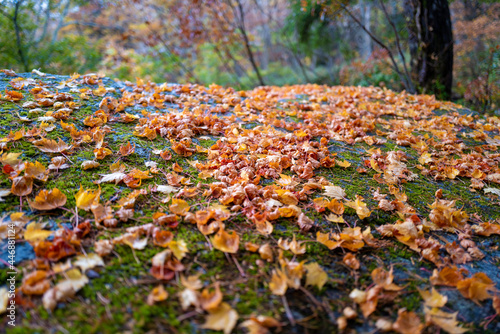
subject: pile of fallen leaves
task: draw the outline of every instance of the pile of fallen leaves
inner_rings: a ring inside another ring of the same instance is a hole
[[[259,87],[247,92],[216,86],[157,84],[138,79],[136,83],[124,82],[121,89],[106,86],[99,75],[74,75],[56,84],[45,73],[29,76],[3,70],[11,85],[1,93],[0,108],[9,105],[16,119],[0,141],[1,184],[0,207],[4,215],[0,225],[0,235],[6,240],[8,226],[15,226],[18,243],[27,242],[33,247],[35,259],[16,264],[23,277],[18,284],[17,303],[27,312],[41,304],[49,311],[66,306],[116,254],[115,247],[126,244],[133,256],[149,247],[158,250],[147,265],[152,288],[142,302],[152,305],[178,300],[180,318],[188,323],[193,315],[204,318],[201,328],[230,332],[240,325],[252,333],[263,333],[298,324],[307,328],[307,320],[297,319],[286,295],[293,290],[299,291],[341,331],[369,321],[375,330],[415,333],[438,328],[450,333],[462,333],[467,331],[447,305],[448,298],[437,289],[444,286],[479,304],[490,300],[491,320],[500,313],[500,298],[494,280],[485,273],[469,273],[462,265],[482,260],[485,256],[474,240],[500,234],[499,221],[482,219],[483,212],[466,211],[439,189],[423,213],[409,203],[406,185],[421,179],[443,182],[450,180],[469,184],[470,191],[497,203],[500,192],[499,118],[456,113],[460,106],[425,95],[398,94],[386,89],[308,85],[285,87]],[[339,255],[353,277],[359,277],[364,259],[357,254],[383,248],[394,242],[403,244],[417,258],[433,266],[432,276],[419,291],[423,307],[417,312],[394,306],[398,312],[373,314],[381,304],[388,306],[408,287],[395,281],[393,266],[379,266],[370,271],[368,284],[358,283],[343,293],[349,305],[338,309],[335,300],[316,297],[333,281],[323,263],[313,254],[316,248]],[[182,230],[196,231],[204,237],[204,249],[225,254],[228,268],[245,283],[250,266],[262,267],[258,280],[264,295],[278,296],[282,312],[271,314],[237,314],[235,296],[214,276],[209,282],[200,278],[202,271],[187,265],[197,260],[189,241],[182,237]],[[352,178],[369,173],[379,186],[370,192],[346,195],[346,189],[327,176],[348,171]],[[359,147],[359,165],[331,147]],[[131,130],[119,147],[112,148],[108,141],[124,126]],[[46,187],[47,183],[61,179],[73,180],[77,187]],[[277,224],[295,231],[288,237],[274,237]],[[77,117],[90,100],[99,101],[85,117]],[[0,312],[5,312],[7,290],[0,287]],[[82,186],[78,175],[90,175],[93,185]],[[374,223],[373,216],[393,217],[386,224]],[[259,259],[253,263],[243,260],[247,254],[257,254]],[[145,163],[135,164],[132,156],[147,156]],[[110,184],[117,190],[110,195],[100,188]],[[59,217],[57,227],[47,223],[49,217]],[[247,235],[261,235],[253,241],[241,241]],[[456,241],[448,242],[442,235],[457,235]],[[21,147],[31,147],[36,154],[26,154]],[[393,149],[383,150],[387,142],[396,143]],[[175,287],[176,294],[167,293],[166,286]],[[417,154],[411,157],[403,148],[411,149]],[[480,144],[469,147],[469,140]]]

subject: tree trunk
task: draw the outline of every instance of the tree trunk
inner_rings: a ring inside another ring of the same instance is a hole
[[[372,2],[370,1],[365,2],[361,0],[360,3],[362,14],[363,25],[365,26],[368,31],[371,31],[371,18]],[[369,58],[372,52],[372,40],[368,33],[361,32],[362,34],[361,53],[363,58],[366,60]]]
[[[453,54],[453,38],[451,20],[449,8],[447,0],[407,0],[405,5],[408,16],[409,39],[411,56],[412,80],[417,84],[420,92],[436,94],[439,98],[450,99],[452,88]]]

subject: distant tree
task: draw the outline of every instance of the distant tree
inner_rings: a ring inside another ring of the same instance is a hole
[[[405,0],[403,13],[398,15],[405,15],[408,32],[403,34],[395,22],[394,17],[388,12],[387,7],[397,8],[397,1],[373,0],[352,1],[348,0],[323,0],[319,1],[311,0],[297,0],[291,7],[295,9],[292,15],[300,39],[303,44],[309,38],[314,27],[320,27],[320,30],[324,30],[325,25],[338,19],[340,13],[346,13],[372,40],[379,47],[386,51],[390,60],[392,67],[399,77],[405,89],[411,93],[421,92],[434,93],[443,98],[450,98],[451,94],[453,71],[453,38],[450,14],[447,0]],[[386,20],[382,24],[394,34],[394,42],[387,39],[388,33],[381,36],[370,27],[370,20],[366,8],[370,2],[378,6]],[[405,49],[402,38],[407,36],[410,53],[410,60],[405,55]],[[360,7],[362,14],[358,14],[352,9]],[[327,36],[322,42],[329,41]],[[315,22],[321,23],[317,26]]]
[[[405,6],[408,20],[409,44],[411,56],[412,79],[421,91],[434,93],[443,98],[451,98],[453,74],[453,34],[448,0],[406,0]]]

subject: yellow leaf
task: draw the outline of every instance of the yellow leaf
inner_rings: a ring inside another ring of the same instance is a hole
[[[427,152],[423,152],[425,153],[422,153],[418,160],[420,164],[424,165],[432,161],[431,154]]]
[[[425,307],[424,312],[426,316],[426,322],[431,323],[439,327],[449,333],[458,334],[466,333],[468,330],[467,328],[459,327],[458,325],[458,321],[456,320],[458,312],[452,313],[448,313],[444,312],[437,308],[433,308]]]
[[[209,311],[216,310],[219,306],[222,301],[223,296],[220,290],[219,284],[217,283],[216,282],[214,291],[210,291],[209,289],[205,289],[201,292],[200,299],[200,304],[204,310]]]
[[[306,271],[307,269],[306,280],[306,286],[310,285],[319,287],[317,289],[321,289],[327,281],[328,280],[328,276],[324,270],[317,264],[319,263],[313,262],[315,263],[310,263],[305,265]]]
[[[0,163],[2,163],[4,165],[9,165],[13,166],[17,165],[20,161],[18,158],[22,153],[23,152],[17,153],[9,152],[11,153],[3,153],[0,157]]]
[[[446,303],[448,299],[448,297],[440,294],[438,291],[433,288],[432,289],[431,291],[417,289],[424,300],[426,306],[433,307],[443,307]]]
[[[75,194],[76,203],[77,207],[86,211],[90,209],[93,204],[97,204],[99,201],[100,194],[101,190],[100,187],[96,190],[84,190],[82,186],[80,184],[80,189],[76,195]]]
[[[42,299],[44,307],[48,310],[53,310],[58,302],[74,296],[78,290],[79,290],[89,282],[88,277],[84,275],[76,268],[75,268],[65,272],[68,279],[61,281],[53,288],[45,292]]]
[[[24,234],[24,239],[28,241],[39,241],[44,240],[50,235],[54,232],[50,231],[44,230],[42,228],[44,224],[40,223],[33,222],[28,225]]]
[[[284,295],[286,292],[288,286],[287,285],[287,278],[285,273],[278,269],[277,269],[273,271],[273,273],[269,287],[272,293],[276,295]]]
[[[331,214],[326,217],[327,220],[336,223],[345,223],[345,221],[342,216],[338,216],[334,214]]]
[[[177,241],[173,240],[168,244],[168,246],[178,260],[181,260],[185,255],[188,251],[187,245],[185,241],[181,240]]]
[[[370,216],[371,212],[367,207],[366,203],[363,202],[361,197],[357,196],[355,201],[351,201],[346,203],[346,205],[356,210],[356,212],[358,215],[361,220]]]
[[[209,315],[207,316],[205,324],[202,325],[201,328],[215,330],[222,330],[225,334],[229,334],[235,326],[238,319],[238,314],[235,310],[231,308],[229,304],[225,303],[221,303],[215,310],[209,311]]]
[[[328,233],[322,233],[318,231],[316,240],[326,246],[331,250],[332,250],[338,247],[342,244],[343,241],[338,241],[330,239],[330,234]]]
[[[189,204],[184,200],[175,198],[173,200],[172,198],[172,203],[169,207],[172,213],[182,216],[185,216],[189,210],[190,208]]]
[[[340,160],[336,160],[336,164],[342,167],[346,168],[351,166],[351,163],[345,160],[341,161]]]

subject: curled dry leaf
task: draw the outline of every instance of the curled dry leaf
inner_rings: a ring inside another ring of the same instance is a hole
[[[208,290],[210,289],[205,289],[201,292],[199,300],[200,302],[201,307],[205,310],[210,312],[215,310],[218,308],[222,301],[223,296],[218,283],[216,283],[213,291]]]
[[[155,304],[155,303],[163,301],[167,299],[168,297],[168,292],[167,292],[162,284],[160,284],[151,291],[147,298],[147,302],[150,306]]]
[[[3,197],[5,197],[11,194],[11,191],[7,189],[0,189],[0,202],[3,202],[4,201]]]
[[[59,138],[58,137],[58,141],[53,140],[45,138],[42,138],[42,139],[34,141],[33,144],[39,149],[43,152],[50,153],[61,153],[70,149],[72,147],[69,145],[67,145],[64,141]]]
[[[82,272],[84,272],[89,269],[91,269],[97,266],[104,266],[104,262],[102,258],[98,254],[92,253],[85,255],[80,255],[76,257],[76,261],[73,263],[75,267],[76,266],[81,268]]]
[[[222,228],[217,232],[212,239],[212,243],[215,248],[221,251],[229,253],[235,253],[238,251],[240,238],[238,234],[234,231],[227,231]]]
[[[172,203],[169,207],[172,213],[177,214],[175,215],[185,216],[189,210],[190,208],[189,204],[185,201],[181,199],[174,198],[173,200],[172,198]]]
[[[458,282],[456,287],[464,297],[472,300],[477,303],[484,300],[492,297],[489,292],[489,291],[494,289],[495,285],[491,279],[487,275],[483,273],[476,273],[473,277],[464,279]]]
[[[420,319],[415,312],[409,312],[404,309],[400,309],[398,312],[398,317],[396,321],[392,326],[393,330],[399,333],[404,334],[420,334],[425,326],[421,323]]]
[[[102,257],[103,256],[109,255],[112,252],[113,248],[113,244],[110,240],[102,239],[95,242],[94,247],[95,252]]]
[[[65,169],[70,167],[69,165],[64,162],[66,162],[66,158],[62,156],[58,156],[51,159],[51,164],[49,164],[48,169],[50,170],[54,170]]]
[[[86,160],[81,164],[81,168],[85,170],[86,170],[99,167],[100,165],[100,163],[96,161],[90,160]]]
[[[257,246],[258,247],[258,251],[262,259],[268,261],[268,262],[272,262],[273,260],[273,253],[272,248],[269,243],[267,243],[259,247]],[[250,243],[248,243],[244,245],[247,250],[250,248],[251,250],[251,246],[250,244],[248,248],[247,245]]]
[[[17,176],[12,179],[11,193],[17,196],[24,196],[29,195],[32,191],[33,184],[33,180],[31,177],[23,176]]]
[[[257,317],[253,316],[241,323],[240,327],[245,327],[249,332],[251,334],[264,334],[269,333],[269,328],[279,328],[275,331],[279,332],[282,326],[280,322],[275,319],[271,317],[267,316],[258,315]]]
[[[47,278],[48,276],[48,272],[44,270],[36,270],[24,276],[21,287],[21,291],[26,295],[41,295],[45,293],[50,287],[50,282]]]
[[[433,324],[439,327],[445,331],[449,333],[456,334],[460,334],[468,332],[468,329],[460,326],[457,320],[457,316],[458,312],[453,313],[449,313],[442,311],[438,308],[433,308],[425,307],[424,310],[427,324]]]
[[[179,240],[177,241],[173,240],[169,242],[168,246],[174,255],[178,260],[182,260],[188,251],[187,245],[185,241],[183,240]]]
[[[358,270],[360,266],[360,264],[358,260],[353,253],[348,253],[344,256],[343,261],[343,263],[353,270]]]
[[[30,177],[44,182],[47,181],[48,177],[48,170],[46,170],[45,166],[40,163],[36,160],[34,164],[30,162],[25,163],[25,175],[26,177]]]
[[[56,286],[50,289],[45,292],[42,299],[44,308],[48,310],[53,310],[56,306],[59,301],[62,301],[72,297],[84,286],[89,282],[89,279],[84,275],[76,268],[70,270],[66,272],[67,279],[63,280],[56,284]]]
[[[362,198],[358,196],[357,196],[355,201],[351,201],[346,203],[347,206],[352,208],[357,211],[356,212],[360,219],[364,219],[370,216],[371,212],[367,207],[366,203],[364,203]]]
[[[32,209],[41,210],[41,211],[46,210],[51,210],[60,207],[65,206],[67,199],[66,195],[61,192],[57,187],[49,191],[44,189],[39,192],[34,201],[28,200],[29,205]]]

